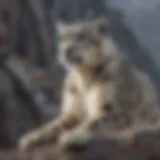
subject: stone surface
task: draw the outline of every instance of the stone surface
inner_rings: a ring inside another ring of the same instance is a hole
[[[159,54],[160,47],[159,43],[160,39],[160,19],[159,21],[160,13],[160,1],[158,0],[151,0],[153,1],[147,0],[106,0],[106,5],[107,11],[109,14],[111,21],[113,21],[113,31],[115,38],[118,42],[124,51],[124,52],[128,54],[131,60],[135,62],[138,66],[149,73],[155,82],[155,83],[158,87],[159,90],[160,88],[160,52]]]
[[[0,152],[0,160],[54,160],[89,160],[160,160],[160,142],[159,144],[160,138],[160,134],[159,129],[151,130],[153,129],[143,129],[145,130],[140,130],[136,132],[135,132],[131,130],[131,132],[124,132],[123,135],[123,139],[122,136],[106,138],[105,140],[104,138],[96,139],[92,140],[83,150],[67,150],[58,146],[51,145],[40,148],[35,149],[30,152],[23,153],[19,151],[10,151]],[[125,136],[126,133],[126,138]]]

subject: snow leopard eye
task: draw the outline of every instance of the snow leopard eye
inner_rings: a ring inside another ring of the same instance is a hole
[[[113,105],[110,103],[108,103],[103,106],[103,110],[107,112],[112,112],[113,110]]]

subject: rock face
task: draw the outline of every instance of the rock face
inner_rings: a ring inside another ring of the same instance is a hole
[[[160,160],[160,152],[159,154],[160,146],[160,142],[159,144],[160,136],[160,130],[145,129],[146,130],[135,132],[133,131],[124,133],[123,136],[125,137],[117,137],[105,139],[101,138],[102,139],[95,139],[88,144],[83,150],[68,150],[64,148],[57,146],[52,145],[37,149],[30,152],[24,154],[24,153],[16,151],[1,152],[0,155],[0,160],[29,160],[27,159],[34,160],[47,160],[51,159],[58,160],[92,160]]]
[[[134,61],[140,68],[149,73],[155,82],[155,83],[158,87],[159,90],[160,88],[160,55],[159,53],[160,47],[159,43],[160,39],[160,29],[159,31],[160,25],[159,17],[160,15],[160,1],[156,0],[151,1],[147,0],[130,0],[132,1],[124,0],[106,0],[106,9],[108,14],[110,18],[113,23],[113,33],[115,38],[118,42],[124,51],[129,55],[130,59]]]

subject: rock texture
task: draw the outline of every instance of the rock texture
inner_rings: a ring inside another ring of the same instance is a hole
[[[159,144],[160,138],[160,129],[153,129],[149,127],[142,130],[142,129],[135,131],[137,130],[131,130],[125,131],[118,136],[112,137],[95,139],[91,141],[90,142],[86,147],[80,150],[69,150],[69,149],[54,145],[47,146],[40,148],[35,149],[30,152],[23,153],[19,151],[9,151],[1,152],[0,155],[0,160],[53,160],[51,159],[58,160],[112,160],[160,160],[160,142]]]
[[[159,17],[160,15],[160,11],[159,7],[160,5],[160,1],[158,0],[148,1],[150,0],[130,0],[132,1],[124,0],[105,0],[106,4],[106,13],[107,11],[109,17],[113,24],[112,23],[113,28],[112,31],[116,40],[120,46],[129,57],[137,66],[145,71],[150,74],[150,75],[154,81],[156,86],[160,89],[160,56],[159,52],[160,48],[159,41],[160,33],[159,29],[160,25]]]

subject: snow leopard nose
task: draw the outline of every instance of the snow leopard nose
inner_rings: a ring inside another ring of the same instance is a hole
[[[69,48],[68,48],[66,52],[68,58],[69,57],[73,57],[74,55],[74,49],[75,48],[71,47]]]
[[[66,53],[66,57],[69,62],[73,63],[77,63],[81,62],[82,58],[81,59],[80,54],[79,56],[74,47],[71,47],[67,49]]]

